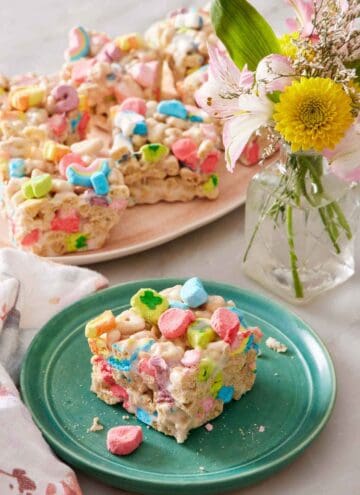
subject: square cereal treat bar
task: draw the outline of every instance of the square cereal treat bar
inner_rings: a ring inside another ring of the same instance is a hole
[[[112,160],[105,158],[95,158],[86,168],[81,156],[71,152],[63,158],[62,166],[66,168],[66,177],[54,176],[37,169],[33,170],[30,177],[11,178],[7,185],[3,186],[3,200],[12,240],[18,246],[43,256],[58,256],[66,253],[100,248],[106,241],[112,228],[118,223],[122,212],[127,207],[128,189],[124,184],[121,172],[112,166]]]
[[[85,335],[93,355],[91,359],[92,366],[91,389],[101,400],[111,405],[121,403],[128,412],[136,415],[138,419],[164,434],[172,436],[180,443],[185,441],[191,429],[201,426],[223,413],[224,405],[233,399],[237,400],[253,387],[256,374],[256,358],[262,333],[258,328],[247,328],[242,312],[230,301],[225,301],[221,295],[208,295],[199,278],[193,278],[180,285],[163,290],[159,293],[152,289],[140,289],[130,300],[131,307],[116,316],[109,310],[86,324]]]
[[[110,155],[116,162],[130,191],[130,205],[156,203],[160,201],[189,201],[195,198],[216,199],[219,194],[217,168],[221,158],[221,139],[217,130],[206,113],[196,107],[184,104],[179,100],[148,101],[133,97],[127,99],[119,106],[113,107],[111,111],[113,131],[113,139]]]

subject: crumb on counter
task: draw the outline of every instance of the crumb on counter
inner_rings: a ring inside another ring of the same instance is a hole
[[[261,425],[260,425],[258,430],[261,434],[262,433],[265,431],[265,426]]]
[[[213,429],[214,428],[212,424],[211,423],[207,423],[205,426],[205,429],[209,432],[211,432]]]

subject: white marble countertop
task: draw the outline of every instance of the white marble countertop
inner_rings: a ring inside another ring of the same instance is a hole
[[[360,344],[360,246],[358,241],[358,272],[350,281],[306,306],[295,308],[296,312],[316,330],[330,351],[336,370],[338,386],[337,400],[333,414],[326,428],[302,456],[285,469],[259,484],[241,491],[241,495],[310,495],[356,495],[360,494],[360,405],[359,388],[360,366],[359,354]],[[181,0],[78,0],[32,0],[12,0],[8,2],[1,0],[0,59],[0,72],[11,74],[33,70],[51,73],[61,64],[68,28],[78,24],[115,34],[143,29],[153,20],[180,4]],[[92,266],[110,279],[111,284],[142,278],[198,275],[203,278],[218,280],[258,291],[266,296],[276,299],[244,276],[241,267],[243,244],[244,211],[240,208],[222,219],[163,246],[126,258]],[[255,4],[279,32],[283,30],[286,10],[282,0],[255,0]],[[84,495],[120,495],[124,492],[103,485],[78,472]],[[183,0],[182,4],[189,5],[190,1]]]

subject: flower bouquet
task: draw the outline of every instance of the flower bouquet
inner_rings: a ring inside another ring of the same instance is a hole
[[[304,301],[346,280],[354,271],[353,239],[360,208],[358,182],[360,178],[360,34],[359,26],[360,6],[359,0],[288,0],[295,10],[296,18],[287,21],[292,32],[277,38],[268,22],[245,0],[214,0],[212,6],[212,19],[219,41],[217,45],[209,46],[210,60],[208,80],[196,94],[197,103],[214,117],[224,120],[223,135],[227,167],[231,172],[253,133],[267,133],[267,145],[264,150],[263,161],[277,151],[277,160],[257,174],[249,187],[246,208],[246,247],[244,257],[244,267],[247,274],[288,300],[299,302]]]

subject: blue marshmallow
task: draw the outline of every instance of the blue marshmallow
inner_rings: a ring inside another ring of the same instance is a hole
[[[198,307],[207,302],[208,298],[208,295],[200,279],[196,277],[193,277],[185,282],[181,289],[180,294],[183,301],[189,306],[193,308]]]
[[[142,422],[150,426],[155,418],[155,415],[152,415],[140,408],[137,408],[136,411],[136,417]]]
[[[134,128],[133,133],[134,134],[142,136],[147,135],[148,131],[147,125],[145,121],[140,121],[136,123]]]
[[[187,113],[188,113],[184,105],[178,100],[173,99],[175,100],[165,100],[160,102],[157,107],[157,112],[163,114],[170,116],[176,117],[185,120],[187,117]]]
[[[25,162],[23,159],[19,158],[14,158],[9,161],[9,174],[11,178],[20,178],[25,176]]]
[[[217,395],[217,399],[219,399],[226,403],[230,402],[232,400],[234,393],[234,387],[230,386],[222,386]]]
[[[90,179],[91,181],[92,186],[94,189],[96,194],[100,195],[104,195],[108,194],[109,190],[109,186],[108,181],[104,173],[102,172],[97,172],[93,174],[92,174]]]
[[[169,306],[170,308],[174,308],[188,310],[189,308],[190,307],[186,304],[180,301],[176,300],[169,300]]]

